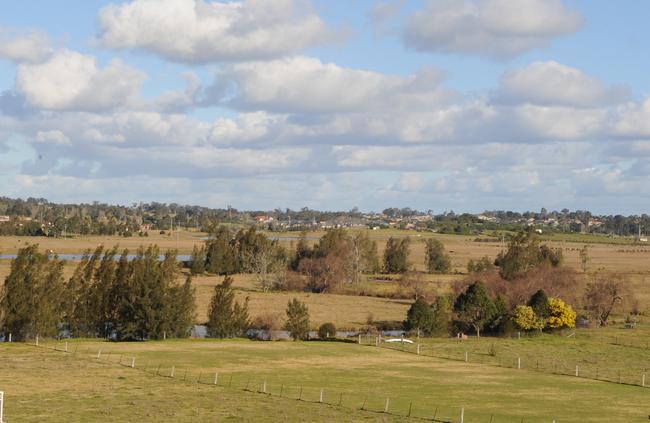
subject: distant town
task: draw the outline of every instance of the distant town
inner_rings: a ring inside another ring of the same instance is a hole
[[[647,242],[646,231],[650,226],[650,218],[647,214],[627,216],[619,215],[595,215],[588,211],[581,210],[571,211],[567,209],[549,211],[544,208],[537,212],[487,211],[476,214],[450,211],[436,212],[432,210],[421,211],[409,208],[387,208],[379,212],[363,212],[355,208],[348,211],[322,211],[304,208],[298,210],[284,209],[261,211],[244,211],[229,206],[225,208],[212,208],[188,205],[157,203],[137,203],[130,206],[112,205],[96,202],[89,204],[59,204],[40,198],[16,199],[1,197],[0,202],[0,235],[46,236],[61,237],[76,235],[102,235],[147,236],[150,231],[172,231],[180,228],[208,232],[218,224],[256,225],[260,229],[270,231],[311,231],[335,228],[364,228],[378,230],[390,228],[450,234],[477,235],[496,235],[500,231],[516,231],[526,228],[532,228],[540,233],[587,233],[618,237],[630,237],[641,243]]]

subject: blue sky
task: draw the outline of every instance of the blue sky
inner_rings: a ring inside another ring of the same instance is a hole
[[[0,18],[0,193],[9,196],[37,196],[60,202],[99,201],[124,204],[140,201],[180,202],[219,207],[229,204],[244,209],[300,208],[380,210],[390,206],[477,212],[486,209],[588,209],[600,213],[646,213],[647,209],[650,144],[650,59],[643,44],[650,36],[645,20],[650,9],[646,1],[563,0],[395,0],[383,1],[265,0],[215,1],[204,0],[36,1],[7,3]]]

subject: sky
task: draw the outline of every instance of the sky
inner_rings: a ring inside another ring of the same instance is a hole
[[[424,210],[466,212],[489,210],[581,209],[604,214],[647,214],[650,195],[650,57],[648,51],[650,3],[645,0],[614,2],[607,0],[236,0],[134,0],[128,1],[28,0],[6,3],[0,16],[0,195],[12,197],[43,197],[56,202],[101,202],[123,204],[153,201],[260,210],[309,207],[324,210],[381,210],[388,207],[409,207]]]

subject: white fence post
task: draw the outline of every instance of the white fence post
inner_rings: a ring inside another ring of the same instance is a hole
[[[131,368],[135,368],[135,357],[132,358]]]
[[[459,423],[464,423],[464,408],[465,407],[461,408],[460,418]]]
[[[576,365],[575,374],[576,377],[579,377],[579,367],[580,366]]]
[[[38,335],[36,335],[35,340],[35,344],[38,348],[39,344],[39,339]]]
[[[465,351],[465,362],[468,362],[468,353],[469,352]]]
[[[321,387],[320,392],[319,402],[322,403],[323,403],[323,390]]]
[[[417,347],[417,355],[420,355],[420,345],[418,342]]]
[[[642,387],[645,387],[645,382],[646,376],[644,373],[642,376]]]
[[[8,337],[10,344],[12,341],[12,333],[9,333],[9,339]]]
[[[4,392],[2,391],[0,391],[0,423],[3,423],[3,416],[4,398]]]
[[[517,369],[521,369],[521,359],[522,358],[518,357],[517,365]]]
[[[218,383],[218,372],[215,373],[214,381],[214,385],[217,385]]]
[[[387,396],[385,403],[384,413],[388,413],[389,407],[389,399]]]

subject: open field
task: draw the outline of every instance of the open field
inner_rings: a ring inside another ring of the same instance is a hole
[[[0,350],[3,361],[0,388],[7,391],[7,421],[37,421],[41,422],[102,421],[109,417],[116,421],[157,421],[171,418],[175,421],[336,421],[377,421],[412,420],[383,414],[386,398],[390,398],[388,411],[406,417],[410,406],[414,417],[434,417],[443,421],[458,421],[460,408],[464,406],[466,422],[524,422],[623,422],[630,423],[648,421],[650,389],[549,374],[431,358],[387,349],[332,342],[274,342],[193,340],[138,343],[114,343],[87,341],[70,341],[68,353],[19,344],[3,345]],[[266,380],[266,395],[241,390],[262,391]],[[318,405],[321,388],[324,402],[332,405]],[[215,372],[219,373],[218,387],[213,386]],[[302,389],[302,399],[312,403],[296,401]],[[363,403],[371,412],[359,411]],[[133,356],[137,367],[130,369]],[[98,361],[97,351],[103,351]],[[63,342],[56,345],[63,350]]]

